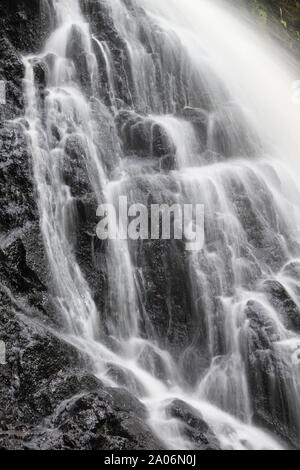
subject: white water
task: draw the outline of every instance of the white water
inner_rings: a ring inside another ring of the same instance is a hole
[[[262,287],[266,280],[277,279],[283,286],[299,308],[300,302],[298,283],[288,270],[291,262],[299,263],[300,237],[300,194],[289,173],[297,171],[296,156],[300,147],[298,110],[292,103],[290,92],[293,75],[289,68],[262,39],[228,11],[212,0],[140,0],[139,5],[144,6],[150,18],[163,29],[165,41],[161,53],[166,55],[160,65],[175,73],[179,54],[183,70],[191,68],[191,88],[199,78],[211,100],[210,110],[205,110],[208,120],[209,162],[191,123],[176,115],[176,85],[168,73],[159,87],[155,81],[155,66],[139,38],[137,25],[125,9],[121,0],[108,0],[114,24],[128,47],[133,80],[132,100],[136,110],[145,112],[164,128],[176,148],[178,167],[169,174],[150,172],[135,161],[123,159],[113,118],[117,111],[116,88],[109,46],[94,37],[75,0],[56,0],[58,26],[39,55],[24,58],[25,70],[26,117],[39,203],[41,229],[52,273],[54,297],[66,322],[66,338],[93,359],[96,374],[109,385],[117,386],[108,373],[108,365],[113,364],[128,371],[128,389],[136,389],[135,380],[142,387],[135,392],[148,408],[150,424],[168,449],[192,449],[194,444],[183,435],[181,423],[165,415],[166,406],[177,397],[199,410],[215,432],[223,449],[279,449],[283,446],[272,436],[252,425],[252,399],[249,387],[245,354],[249,331],[249,319],[246,314],[249,303],[255,301],[272,329],[274,347],[288,372],[285,384],[288,413],[293,416],[300,437],[299,361],[294,356],[300,348],[300,337],[286,326],[283,319],[271,305]],[[98,202],[117,202],[119,195],[128,195],[132,200],[139,197],[138,177],[159,199],[166,196],[169,180],[175,180],[180,190],[171,195],[179,202],[204,203],[206,208],[206,238],[209,243],[202,252],[189,257],[189,283],[200,335],[204,333],[203,341],[210,364],[205,373],[201,372],[192,388],[185,383],[182,372],[171,355],[150,337],[145,339],[140,330],[141,317],[151,324],[141,300],[147,288],[140,273],[136,271],[127,241],[111,242],[107,248],[109,290],[105,312],[98,312],[93,296],[76,259],[72,236],[76,223],[76,203],[63,177],[66,142],[70,135],[79,139],[85,150],[83,162]],[[275,261],[262,256],[249,237],[250,228],[238,210],[236,186],[248,197],[255,224],[259,223],[264,233],[273,234],[270,245],[275,244],[282,257]],[[67,53],[73,25],[79,30],[92,86],[89,99],[76,74],[76,66]],[[41,111],[34,82],[33,64],[44,59],[49,53],[53,54],[49,71],[45,111]],[[103,53],[112,105],[110,110],[102,103],[97,90],[99,78],[93,44]],[[219,122],[231,131],[228,159],[219,159],[215,130]],[[247,118],[247,135],[241,137],[235,116],[235,109],[242,110]],[[163,380],[156,377],[154,357],[159,357],[165,372]],[[106,153],[113,157],[113,178],[107,171],[104,160]],[[112,348],[104,333],[104,329],[118,347]],[[61,136],[55,141],[52,129],[55,124]],[[251,140],[250,150],[243,154],[246,139]],[[178,48],[178,37],[184,49]],[[188,92],[184,104],[189,105]],[[228,91],[221,89],[220,80]],[[141,359],[147,354],[146,365]]]
[[[194,63],[203,68],[203,57],[222,79],[229,90],[233,99],[246,109],[256,128],[256,132],[263,138],[268,145],[267,149],[289,163],[299,172],[299,161],[297,157],[300,147],[299,125],[300,121],[299,106],[295,106],[293,99],[293,82],[298,79],[298,71],[278,45],[273,43],[268,36],[251,28],[241,21],[235,9],[231,8],[230,4],[218,0],[214,1],[203,0],[182,2],[177,0],[170,0],[163,2],[156,0],[142,0],[142,4],[146,6],[147,12],[168,30],[175,31],[185,46]]]

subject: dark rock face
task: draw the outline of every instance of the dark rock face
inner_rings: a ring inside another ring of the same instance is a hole
[[[0,274],[0,283],[11,291],[13,295],[24,302],[33,315],[37,315],[42,319],[50,318],[57,324],[57,315],[54,314],[46,284],[49,277],[47,270],[47,263],[39,230],[38,211],[35,201],[35,192],[30,157],[28,153],[26,141],[20,125],[9,123],[5,126],[3,122],[3,127],[0,128],[0,175],[1,179],[0,188],[0,199],[1,203],[0,216],[0,229],[1,233],[0,252],[1,261]]]
[[[147,332],[147,337],[151,336],[151,330],[155,332],[154,335],[164,347],[170,347],[174,352],[182,349],[186,349],[192,341],[192,322],[193,322],[191,309],[189,303],[188,286],[184,285],[183,281],[186,276],[187,265],[185,259],[184,249],[181,243],[176,244],[174,241],[156,242],[152,241],[141,244],[140,249],[137,255],[137,266],[143,270],[144,286],[143,295],[144,293],[143,303],[149,319],[151,323],[151,328],[147,328],[147,323],[145,323],[145,328]],[[167,264],[168,272],[164,269]]]
[[[184,435],[195,444],[195,450],[220,450],[220,445],[212,430],[211,430],[198,411],[180,400],[174,400],[167,408],[166,412],[169,417],[178,419],[184,425]]]
[[[6,294],[2,294],[1,305],[7,305],[1,308],[0,317],[0,340],[5,341],[7,350],[6,365],[0,365],[1,388],[0,393],[0,449],[85,449],[89,450],[110,449],[163,449],[162,444],[157,441],[147,424],[147,413],[143,405],[125,390],[119,389],[105,389],[100,381],[82,368],[86,366],[86,359],[79,354],[77,350],[49,332],[41,325],[26,316],[17,305],[13,305]]]
[[[37,215],[36,205],[34,200],[32,176],[31,164],[28,153],[26,141],[20,126],[11,124],[4,127],[0,128],[0,160],[1,164],[0,171],[0,176],[1,180],[0,187],[0,198],[1,202],[0,213],[0,219],[1,231],[8,233],[12,230],[22,227],[28,222],[36,221]]]
[[[127,369],[119,367],[114,364],[108,364],[107,374],[111,378],[121,387],[124,387],[131,392],[136,396],[145,396],[146,392],[142,384],[138,380],[132,372]]]
[[[144,386],[127,370],[108,363],[107,375],[121,388],[107,388],[93,374],[92,364],[58,334],[65,327],[50,289],[52,280],[41,234],[31,158],[21,125],[27,122],[7,122],[24,115],[22,83],[24,68],[20,54],[39,51],[56,22],[51,0],[2,0],[0,7],[0,80],[6,80],[7,104],[0,108],[0,340],[6,342],[7,364],[0,367],[0,449],[164,449],[147,423],[148,417],[145,407],[137,398],[145,395]],[[118,159],[143,164],[150,158],[151,172],[160,178],[157,187],[151,187],[145,176],[133,174],[126,192],[135,195],[134,201],[148,205],[156,203],[174,203],[174,195],[181,190],[171,174],[177,165],[175,146],[165,129],[147,114],[171,113],[192,124],[198,138],[204,161],[210,164],[239,156],[252,157],[259,145],[245,124],[244,118],[233,108],[215,109],[205,92],[200,76],[190,68],[182,45],[175,36],[171,45],[158,27],[151,27],[143,9],[130,0],[123,2],[132,21],[137,22],[137,33],[153,72],[145,80],[150,93],[141,97],[130,63],[128,47],[111,19],[109,1],[80,0],[82,11],[90,23],[99,74],[97,90],[92,90],[89,59],[83,46],[82,31],[74,25],[67,48],[67,57],[73,61],[76,81],[92,104],[96,125],[97,140],[112,139],[99,152],[108,175],[114,172]],[[225,242],[223,231],[217,227],[208,237],[208,251],[212,254],[222,250],[227,284],[220,287],[214,275],[216,266],[202,253],[199,259],[209,282],[194,286],[190,280],[190,263],[182,241],[149,241],[129,246],[141,298],[141,335],[169,352],[184,383],[194,386],[210,364],[205,297],[209,295],[211,313],[214,317],[214,355],[227,355],[220,317],[223,313],[220,296],[233,296],[232,252]],[[274,431],[295,447],[299,447],[296,419],[291,413],[293,374],[276,348],[279,335],[275,323],[270,321],[259,301],[249,301],[244,311],[248,324],[243,350],[255,422]],[[97,199],[88,174],[86,142],[70,128],[64,139],[59,125],[52,124],[49,147],[59,147],[63,156],[60,169],[62,182],[70,188],[74,206],[73,245],[75,255],[100,312],[105,312],[108,287],[106,248],[95,235]],[[249,246],[242,255],[254,268],[242,274],[241,286],[254,290],[261,274],[255,257],[276,271],[287,261],[277,217],[273,209],[272,195],[262,180],[249,170],[247,176],[254,194],[251,200],[248,190],[238,178],[228,178],[226,190],[232,201]],[[198,450],[217,450],[221,445],[199,412],[180,400],[174,400],[167,408],[168,418],[178,420],[186,438]],[[300,332],[300,310],[283,285],[271,279],[260,287],[289,330]],[[138,364],[166,384],[172,375],[154,347],[147,346],[137,359]],[[53,55],[34,61],[34,75],[42,122],[45,118],[48,75]],[[286,265],[285,272],[299,280],[300,268],[294,263]],[[108,333],[104,313],[101,326],[103,337]],[[109,58],[113,80],[106,69]],[[92,95],[94,91],[104,104],[100,104]],[[105,58],[105,45],[111,55]]]
[[[3,29],[0,34],[0,79],[6,82],[6,105],[0,105],[0,123],[6,119],[11,119],[21,114],[23,109],[22,79],[24,75],[24,68],[20,57],[13,46],[3,34]]]
[[[121,38],[116,29],[110,16],[110,7],[106,0],[102,2],[95,0],[80,0],[81,7],[84,14],[87,18],[90,24],[91,30],[98,41],[103,41],[107,43],[111,52],[114,82],[114,86],[118,97],[118,102],[120,107],[133,105],[131,93],[132,83],[132,78],[128,64],[128,53],[125,42]],[[109,88],[108,84],[109,78],[107,74],[105,58],[102,51],[95,42],[94,49],[98,63],[100,78],[99,91],[106,104],[111,104],[111,100],[109,97]]]
[[[71,134],[66,140],[65,144],[64,153],[63,169],[62,170],[64,183],[69,186],[74,197],[80,198],[92,192],[91,185],[87,173],[85,162],[86,155],[85,154],[85,144],[79,136],[75,134]]]
[[[249,383],[254,413],[254,420],[265,427],[268,428],[282,437],[294,447],[298,448],[298,438],[297,417],[289,412],[291,401],[294,400],[292,383],[293,379],[292,372],[285,359],[284,355],[280,354],[275,345],[279,338],[278,332],[275,323],[272,323],[264,311],[264,307],[257,302],[248,302],[246,310],[246,314],[249,321],[249,327],[247,341],[247,345],[245,349],[245,360],[247,361],[249,372]],[[271,298],[275,303],[277,295]],[[276,294],[278,294],[278,287],[275,283],[276,289]]]
[[[72,60],[75,65],[78,76],[79,81],[82,87],[89,93],[91,93],[91,79],[87,55],[84,50],[82,32],[76,25],[72,25],[71,34],[68,42],[67,51],[67,57]]]
[[[50,320],[52,324],[60,324],[60,319],[55,312],[51,298],[46,286],[49,280],[49,271],[39,227],[39,219],[33,175],[32,162],[28,150],[27,142],[22,127],[20,123],[2,120],[0,124],[0,200],[1,204],[0,213],[0,255],[1,259],[0,276],[1,285],[5,286],[12,294],[24,302],[32,316],[38,316],[42,322]],[[12,69],[8,68],[8,89],[19,74],[24,73],[23,68],[19,69],[20,62],[18,58]],[[14,118],[22,111],[18,104],[10,102],[0,109],[9,110],[9,115],[2,116]]]
[[[298,307],[291,297],[289,295],[286,290],[279,282],[275,281],[266,281],[264,285],[268,295],[271,303],[277,311],[281,314],[288,329],[298,332],[300,331],[300,312]]]
[[[119,113],[116,120],[118,130],[124,146],[124,153],[147,157],[165,157],[169,156],[174,159],[176,150],[173,143],[170,140],[165,129],[157,123],[149,118],[140,116],[133,112],[124,111]]]
[[[175,33],[170,40],[158,26],[154,24],[137,2],[128,0],[123,2],[126,14],[136,29],[135,33],[144,48],[145,60],[150,62],[145,79],[145,86],[148,91],[146,96],[141,96],[139,85],[136,76],[136,71],[132,69],[130,62],[130,53],[124,40],[116,29],[110,15],[111,6],[107,0],[100,2],[96,0],[81,0],[82,9],[90,24],[93,33],[98,40],[106,42],[111,52],[118,108],[132,107],[143,113],[153,112],[158,113],[172,113],[183,108],[188,104],[194,107],[199,107],[205,103],[205,107],[211,107],[211,103],[207,95],[203,94],[202,77],[192,69],[188,62],[184,48]],[[99,68],[105,90],[107,88],[107,75],[105,71],[105,63],[103,55],[96,44],[94,48],[99,61]],[[163,62],[164,71],[161,66]]]
[[[63,325],[48,288],[51,283],[51,276],[40,233],[31,158],[21,125],[6,121],[21,116],[24,112],[22,83],[24,69],[19,52],[33,52],[40,47],[52,27],[54,19],[51,2],[39,1],[32,3],[21,1],[12,3],[3,1],[0,6],[1,17],[0,50],[0,79],[7,81],[6,94],[7,102],[5,106],[0,105],[0,262],[0,341],[4,341],[6,346],[6,365],[0,365],[0,449],[163,449],[146,422],[148,417],[145,408],[134,396],[121,389],[106,389],[98,379],[89,372],[89,360],[81,356],[76,349],[48,330],[49,326],[61,329]],[[94,269],[95,263],[91,250],[91,244],[94,238],[96,204],[87,175],[84,146],[76,135],[71,133],[64,145],[65,155],[62,173],[65,183],[69,185],[76,201],[76,209],[79,229],[76,242],[78,260],[95,295],[96,303],[101,306],[105,297],[104,263],[96,263],[98,271]],[[52,60],[50,56],[33,65],[41,110],[44,105],[44,92],[47,81],[48,65]],[[74,47],[81,41],[76,36],[74,45],[70,40],[69,55],[79,61],[77,68],[84,71],[79,80],[88,93],[87,69],[83,65],[85,57],[75,54]],[[59,128],[52,128],[53,138],[59,142],[61,137]],[[120,387],[122,382],[119,374]]]
[[[1,435],[0,439],[2,447],[10,446],[10,430],[24,432],[40,423],[44,417],[50,414],[61,398],[59,389],[60,385],[60,371],[69,369],[73,363],[79,362],[79,357],[76,351],[56,338],[26,316],[18,306],[11,302],[7,294],[1,293],[1,339],[6,345],[6,365],[0,365],[1,383],[0,401],[1,405]],[[49,387],[54,392],[49,395]]]
[[[272,192],[269,189],[264,181],[251,169],[246,169],[247,177],[250,184],[246,188],[243,179],[231,177],[226,189],[233,201],[241,224],[247,236],[248,241],[253,251],[258,258],[263,260],[268,266],[272,266],[274,270],[279,269],[287,261],[283,243],[279,234],[278,218],[275,212]],[[253,197],[249,197],[248,190],[250,186],[253,193]],[[261,214],[266,215],[263,219]]]
[[[141,404],[124,390],[110,389],[100,391],[94,392],[80,393],[63,402],[57,409],[49,423],[47,431],[37,431],[27,434],[24,446],[27,449],[50,450],[73,450],[77,449],[88,450],[111,450],[150,449],[157,450],[162,449],[162,445],[154,436],[145,422],[146,414]],[[101,384],[96,382],[92,377],[86,377],[82,384],[77,384],[83,389],[100,388]],[[72,392],[76,390],[74,386]]]
[[[2,0],[0,6],[0,80],[6,80],[6,96],[7,102],[6,106],[0,105],[0,123],[6,119],[11,119],[16,117],[22,115],[24,105],[23,100],[22,80],[24,77],[24,69],[20,55],[22,53],[26,54],[35,52],[40,49],[53,27],[54,13],[52,1],[48,0],[32,0],[29,2],[25,0]]]
[[[160,443],[155,439],[145,422],[147,415],[146,411],[140,403],[124,390],[110,389],[106,389],[108,390],[86,395],[81,397],[76,397],[59,410],[56,416],[53,424],[60,430],[62,434],[67,433],[70,448],[92,449],[144,449],[150,446],[153,450],[162,448]]]
[[[51,0],[31,0],[29,2],[25,0],[2,0],[0,7],[0,16],[1,32],[8,40],[16,50],[20,52],[31,53],[40,50],[41,46],[49,35],[54,25],[53,21],[55,17],[53,8],[53,4]]]

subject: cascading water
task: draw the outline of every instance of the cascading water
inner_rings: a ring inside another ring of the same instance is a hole
[[[167,449],[197,449],[182,422],[168,414],[174,400],[181,400],[203,416],[224,449],[281,449],[284,445],[262,428],[268,427],[296,445],[300,438],[299,320],[300,194],[289,172],[280,160],[292,159],[299,147],[297,112],[287,105],[286,89],[293,77],[280,61],[270,59],[258,36],[216,2],[209,0],[140,0],[137,5],[134,1],[110,0],[95,2],[101,12],[105,10],[121,54],[82,14],[89,12],[89,1],[55,0],[57,26],[40,54],[24,58],[25,67],[26,131],[29,139],[39,204],[41,229],[51,270],[53,295],[66,323],[65,337],[92,358],[96,375],[111,386],[125,386],[148,407],[150,424]],[[199,252],[187,253],[181,243],[109,241],[100,251],[107,267],[105,277],[107,291],[101,307],[78,259],[76,233],[80,217],[78,200],[96,213],[98,203],[118,203],[119,196],[127,196],[129,203],[189,203],[205,205],[205,248]],[[45,91],[41,96],[36,77],[41,70],[45,76]],[[112,368],[125,371],[126,380],[121,384],[111,373]],[[266,63],[264,69],[254,69],[254,52],[259,64]],[[271,101],[275,93],[279,102]],[[276,154],[269,156],[275,146]]]

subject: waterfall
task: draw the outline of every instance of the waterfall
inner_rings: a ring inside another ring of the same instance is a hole
[[[26,72],[24,86],[26,108],[24,128],[31,154],[39,209],[41,230],[50,268],[49,287],[65,325],[63,336],[90,357],[95,374],[108,386],[128,388],[149,410],[149,423],[167,449],[194,449],[196,445],[181,420],[168,413],[175,400],[180,400],[202,416],[214,433],[223,449],[280,449],[300,440],[300,382],[298,354],[300,350],[300,293],[298,279],[300,271],[300,194],[293,174],[297,169],[296,157],[299,146],[298,115],[289,95],[294,72],[292,66],[274,53],[271,44],[217,0],[141,0],[137,1],[99,0],[91,6],[89,0],[55,0],[56,27],[39,54],[23,57]],[[80,255],[80,225],[88,212],[96,228],[96,209],[99,204],[117,203],[120,196],[127,196],[129,204],[205,204],[205,248],[198,252],[185,252],[183,242],[110,240],[101,245],[93,232],[89,249],[93,252],[90,270],[98,263],[106,265],[102,303]],[[107,17],[111,38],[107,37],[92,15],[96,12]],[[268,418],[263,422],[262,405]],[[43,76],[44,90],[38,81]]]

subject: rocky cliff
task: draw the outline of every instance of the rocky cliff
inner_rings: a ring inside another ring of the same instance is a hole
[[[32,160],[25,134],[23,81],[25,72],[22,57],[40,50],[56,23],[52,0],[0,0],[0,79],[6,82],[6,105],[0,105],[0,339],[6,344],[6,364],[0,365],[0,449],[160,449],[164,447],[147,423],[147,409],[134,395],[135,386],[124,371],[112,365],[110,372],[120,388],[106,387],[94,374],[93,365],[88,357],[66,341],[64,334],[66,326],[53,296],[51,274],[40,230],[37,192],[33,177]],[[210,363],[204,344],[207,327],[202,317],[198,318],[191,301],[192,288],[188,283],[186,255],[181,244],[158,243],[150,241],[137,249],[135,262],[138,273],[143,269],[143,281],[147,288],[141,301],[147,314],[142,318],[141,333],[170,351],[187,383],[192,386],[198,376]],[[118,111],[114,123],[122,148],[115,151],[144,159],[150,152],[155,159],[155,170],[171,171],[176,167],[175,149],[163,128],[146,117],[147,109],[137,105],[133,90],[133,78],[129,70],[126,44],[113,25],[104,2],[81,0],[81,7],[96,40],[106,43],[111,53],[115,76],[114,85]],[[250,301],[246,310],[251,332],[246,353],[255,422],[274,431],[290,446],[297,447],[297,430],[285,407],[284,375],[272,346],[274,336],[258,305]],[[82,161],[84,149],[78,137],[71,135],[65,146],[66,159],[63,174],[76,203],[78,220],[75,247],[78,263],[88,282],[96,305],[100,311],[105,310],[107,290],[107,270],[103,245],[95,238],[96,214],[96,201]],[[137,9],[133,13],[141,19],[140,39],[152,58],[162,57],[169,78],[176,67],[181,73],[172,85],[177,114],[193,124],[199,135],[205,133],[205,119],[198,108],[212,105],[196,84],[197,78],[181,70],[180,43],[175,56],[165,60],[164,42],[150,35],[144,24],[143,10]],[[196,449],[218,449],[220,445],[213,432],[196,410],[178,399],[168,406],[167,413],[181,422],[185,435],[193,442]],[[258,214],[249,210],[249,200],[233,185],[236,207],[248,236],[263,259],[275,268],[283,259],[279,244],[271,248],[262,246],[269,238],[260,224]],[[270,17],[275,21],[284,38],[296,42],[298,23],[292,16],[294,6],[282,5],[274,1],[274,9],[263,2],[251,2],[251,8],[263,23]],[[280,284],[270,282],[264,289],[277,310],[285,316],[288,328],[300,332],[299,312],[297,306]],[[90,98],[92,88],[87,61],[78,31],[74,28],[68,51],[78,73],[77,79],[85,94]],[[105,58],[95,46],[99,70],[99,95],[107,107],[113,104]],[[37,63],[34,70],[41,110],[46,91],[48,59]],[[146,368],[152,367],[157,378],[164,376],[164,370],[154,352],[150,350],[141,360]],[[219,147],[212,153],[227,156],[231,151],[222,130],[217,128]],[[168,113],[173,103],[162,95],[160,101],[151,105]],[[221,355],[225,346],[216,327],[216,353]],[[139,180],[141,198],[150,201],[149,188]],[[157,65],[155,78],[158,85],[169,87],[163,81],[165,77]],[[238,146],[244,135],[242,125],[234,143]],[[217,310],[217,288],[209,284]],[[268,193],[262,185],[259,189],[269,205]],[[53,139],[59,140],[59,127],[52,129]],[[134,9],[130,0],[123,0],[130,13]],[[107,172],[112,171],[112,159],[105,162]],[[101,122],[101,129],[111,124],[108,118]],[[103,319],[103,330],[109,337],[109,330]],[[187,99],[193,103],[193,107],[185,107]],[[228,277],[233,276],[228,267]],[[275,391],[270,400],[271,389]]]
[[[0,79],[6,82],[6,104],[0,106],[0,339],[6,346],[6,364],[0,365],[0,449],[159,449],[163,447],[146,423],[147,411],[137,399],[123,388],[106,388],[94,375],[89,359],[68,343],[59,334],[64,327],[48,286],[51,282],[51,276],[40,232],[36,190],[33,179],[32,160],[23,130],[24,102],[23,86],[24,68],[22,57],[40,50],[55,24],[55,16],[51,0],[36,0],[29,2],[25,0],[2,0],[0,7]],[[70,140],[66,152],[70,157],[70,165],[65,171],[82,215],[77,254],[85,273],[96,293],[95,299],[100,308],[103,303],[105,292],[105,265],[91,266],[91,235],[96,223],[94,202],[83,197],[89,190],[85,174],[78,178],[79,153],[78,142]],[[131,99],[121,79],[123,63],[122,41],[101,4],[92,0],[82,0],[82,7],[95,33],[110,44],[115,56],[116,84],[120,98],[127,102]],[[168,412],[184,422],[197,448],[218,447],[215,438],[196,410],[175,402]],[[45,84],[45,66],[37,64],[36,78],[42,95]],[[128,380],[122,371],[112,367],[111,372],[122,386]],[[88,89],[90,79],[85,73],[84,63],[80,63],[82,85]],[[83,60],[75,38],[74,49],[70,48],[70,54],[77,61]],[[158,131],[157,144],[158,157],[164,155],[162,139]],[[153,259],[152,269],[159,269],[163,276],[163,267],[157,267],[158,260]],[[107,90],[107,76],[102,73],[102,87]],[[161,300],[157,299],[155,309],[161,312]],[[157,324],[158,331],[163,335],[163,325]],[[104,92],[103,99],[109,101],[108,94]],[[175,325],[172,335],[179,335]],[[143,132],[143,118],[138,118],[142,124],[141,137]],[[153,291],[158,292],[159,286],[153,286]],[[159,283],[164,284],[163,279],[158,279]],[[174,266],[175,271],[182,268]]]

